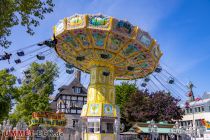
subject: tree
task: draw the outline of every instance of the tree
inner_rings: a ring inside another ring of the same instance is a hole
[[[9,47],[9,46],[11,43],[11,41],[8,41],[7,38],[11,33],[11,28],[16,25],[20,24],[22,26],[26,27],[27,33],[30,33],[28,34],[32,35],[34,34],[33,27],[37,27],[40,23],[39,24],[39,20],[43,20],[45,14],[53,12],[53,9],[54,5],[52,2],[52,0],[1,0],[0,3],[0,45],[3,47]]]
[[[154,93],[151,94],[146,91],[139,91],[134,94],[132,94],[130,100],[126,103],[125,108],[124,116],[128,122],[145,122],[153,119],[154,120],[158,122],[159,121],[167,121],[171,122],[173,120],[181,119],[184,112],[182,110],[178,104],[179,102],[180,101],[169,94],[161,91]]]
[[[136,122],[138,121],[143,122],[147,121],[150,117],[151,113],[150,99],[149,94],[147,91],[137,91],[136,93],[132,94],[130,98],[125,105],[125,109],[123,113],[127,122]]]
[[[126,102],[127,104],[127,102],[131,96],[131,95],[137,91],[137,88],[135,84],[130,83],[126,82],[122,82],[121,85],[116,85],[115,87],[116,99],[116,103],[119,107],[121,112],[121,118],[123,118],[124,113],[123,115],[122,112],[124,112],[124,107]]]
[[[0,123],[7,117],[8,117],[10,111],[12,107],[12,99],[16,99],[18,96],[18,91],[16,87],[15,86],[16,81],[16,77],[6,72],[8,71],[4,70],[1,70],[0,73]]]
[[[160,121],[162,120],[171,122],[173,120],[180,120],[184,114],[184,112],[179,105],[180,99],[177,99],[174,97],[170,95],[172,94],[168,93],[167,93],[159,91],[155,93],[152,93],[150,96],[151,101],[150,102],[153,114],[154,115],[150,118],[153,119],[156,121]]]
[[[13,115],[11,115],[11,117],[16,123],[19,119],[23,119],[25,122],[29,122],[31,118],[33,112],[46,111],[50,111],[50,107],[49,109],[50,103],[49,104],[50,99],[49,97],[52,93],[53,95],[54,87],[53,83],[58,74],[58,70],[57,65],[51,62],[47,62],[43,64],[33,63],[30,68],[26,70],[26,71],[28,75],[27,76],[31,78],[30,79],[26,78],[25,79],[21,88],[20,86],[20,94],[21,92],[20,98],[18,101],[16,108]],[[29,83],[26,81],[30,81]]]
[[[126,120],[124,113],[125,109],[125,105],[129,100],[132,94],[136,93],[136,92],[138,89],[135,84],[130,83],[126,82],[122,82],[121,85],[116,85],[115,87],[116,99],[116,103],[119,107],[120,108],[121,120],[120,118],[122,124],[123,123],[125,126],[125,130],[129,129],[130,127],[130,125]]]

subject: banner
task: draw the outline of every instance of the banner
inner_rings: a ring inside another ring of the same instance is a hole
[[[30,123],[30,127],[31,126],[42,124],[48,126],[64,126],[66,125],[66,121],[65,114],[63,113],[47,112],[33,112],[32,114],[32,118]]]
[[[210,122],[205,120],[206,119],[202,119],[201,122],[202,125],[206,127],[207,130],[210,130]]]

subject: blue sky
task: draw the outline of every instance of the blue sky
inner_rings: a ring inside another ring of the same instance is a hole
[[[41,21],[39,27],[35,28],[36,35],[32,36],[29,36],[23,27],[17,26],[12,29],[12,34],[10,38],[13,42],[12,46],[7,51],[15,50],[51,37],[52,35],[52,27],[61,19],[72,15],[76,13],[84,14],[85,13],[91,14],[100,13],[107,15],[116,17],[121,19],[125,19],[149,32],[159,43],[164,54],[161,60],[161,64],[167,65],[167,69],[177,77],[181,81],[184,83],[191,81],[196,85],[196,95],[201,95],[206,91],[210,91],[210,25],[210,1],[206,0],[199,1],[197,0],[160,0],[162,1],[154,0],[79,0],[54,0],[56,6],[53,13],[46,16],[45,20]],[[66,77],[68,83],[68,77],[62,74],[64,78],[60,77],[58,83],[62,84]],[[1,62],[0,67],[9,67],[8,63]],[[23,69],[20,65],[19,72]],[[49,59],[54,58],[51,55]]]

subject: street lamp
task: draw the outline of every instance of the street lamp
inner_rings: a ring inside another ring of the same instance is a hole
[[[199,133],[203,136],[203,140],[204,140],[204,134],[206,130],[206,127],[202,126],[199,128]]]
[[[0,136],[1,140],[3,136],[3,131],[4,129],[2,124],[0,124],[0,134],[1,138]]]
[[[183,138],[185,136],[185,132],[183,128],[180,126],[178,122],[176,122],[172,129],[170,131],[169,137],[171,137],[173,139],[176,135],[177,139],[178,140],[179,140],[179,136],[181,136]]]
[[[125,130],[125,126],[123,122],[121,125],[120,123],[120,132],[123,132]]]
[[[159,134],[158,133],[158,129],[157,131],[158,128],[154,121],[152,120],[151,119],[149,126],[148,124],[148,129],[150,134],[152,138],[152,140],[154,140],[158,138]]]
[[[12,129],[12,125],[11,125],[9,120],[4,120],[2,126],[0,123],[0,129],[2,134],[1,139],[3,139],[3,136],[4,130],[11,130]]]
[[[16,129],[19,130],[26,130],[28,127],[26,123],[22,120],[20,120],[16,125]]]
[[[9,120],[6,121],[5,119],[3,122],[3,129],[6,130],[11,130],[12,129],[12,125],[11,125]]]
[[[195,127],[190,123],[188,130],[188,132],[192,138],[194,138],[196,140],[197,134],[197,128]]]
[[[190,136],[196,140],[197,137],[201,137],[202,134],[203,136],[203,140],[204,138],[204,134],[206,130],[207,129],[203,126],[202,126],[198,128],[199,127],[193,127],[193,126],[191,123],[188,127],[187,132]]]

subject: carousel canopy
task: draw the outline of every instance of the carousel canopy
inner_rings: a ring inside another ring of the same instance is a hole
[[[135,79],[144,77],[148,75],[154,71],[158,67],[159,60],[162,55],[158,44],[149,34],[138,27],[133,25],[127,21],[121,20],[111,17],[105,16],[100,14],[96,15],[80,15],[76,14],[76,15],[69,17],[65,18],[58,23],[54,28],[54,36],[56,39],[57,43],[55,48],[58,55],[68,63],[73,65],[78,68],[88,73],[90,72],[90,67],[94,64],[104,65],[109,66],[114,68],[115,75],[116,79]]]

